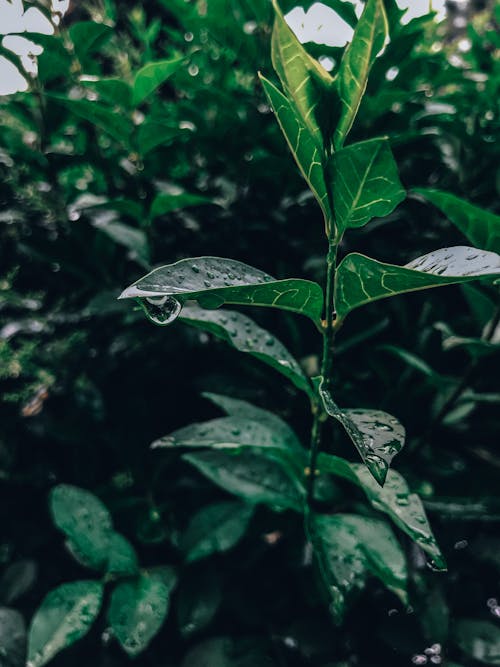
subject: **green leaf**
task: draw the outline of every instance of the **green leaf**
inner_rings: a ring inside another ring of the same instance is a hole
[[[334,167],[333,171],[334,177],[333,190],[337,225],[341,233],[348,228],[362,227],[375,217],[383,217],[390,214],[399,203],[404,200],[406,194],[400,182],[397,168],[387,139],[373,139],[351,145],[336,152],[333,157]]]
[[[28,667],[40,667],[48,662],[63,649],[68,647],[87,634],[101,608],[103,589],[101,583],[94,581],[77,581],[59,586],[47,595],[33,617],[29,631],[27,663]]]
[[[95,90],[102,99],[112,106],[120,106],[127,109],[131,106],[132,98],[132,90],[129,84],[122,80],[117,78],[101,78],[96,81],[81,79],[80,83]]]
[[[341,148],[352,126],[365,91],[370,70],[377,55],[383,49],[388,33],[388,23],[384,7],[383,0],[368,0],[356,27],[353,38],[344,53],[336,80],[337,87],[342,104],[340,119],[335,132],[335,146],[337,150]]]
[[[183,458],[196,468],[202,474],[216,484],[230,493],[234,494],[253,504],[267,504],[277,511],[289,509],[302,512],[305,495],[305,490],[302,483],[291,466],[286,465],[282,459],[273,459],[247,451],[229,450],[223,451],[214,450],[187,454]]]
[[[194,206],[199,206],[209,204],[214,204],[212,199],[200,195],[187,193],[171,194],[160,193],[156,196],[151,205],[150,212],[151,219],[182,209]]]
[[[272,0],[275,13],[275,19],[272,36],[272,61],[287,96],[289,100],[293,100],[293,104],[316,144],[319,149],[323,149],[324,142],[318,119],[319,111],[318,107],[332,88],[333,79],[319,63],[308,54],[286,22],[276,0]]]
[[[145,300],[143,304],[150,319],[159,324],[168,324],[179,316],[180,310],[177,306],[188,300],[197,300],[203,308],[214,309],[226,304],[261,306],[278,308],[303,314],[309,317],[316,323],[320,321],[323,305],[323,292],[318,284],[307,280],[295,279],[276,280],[264,272],[234,260],[214,257],[201,257],[181,260],[175,263],[154,270],[128,287],[119,298],[141,298]],[[154,299],[161,299],[155,303]]]
[[[475,660],[488,665],[500,665],[500,629],[494,624],[490,622],[471,619],[465,619],[457,621],[453,629],[453,636],[457,644],[464,653]]]
[[[192,516],[187,527],[180,537],[180,546],[188,562],[196,561],[216,553],[228,551],[238,543],[245,533],[254,511],[253,505],[234,501],[227,501],[210,505],[201,509]]]
[[[167,614],[169,606],[170,588],[160,575],[151,574],[144,574],[133,580],[120,583],[112,592],[108,616],[110,624],[114,634],[122,647],[130,657],[135,657],[145,650],[153,638],[159,631]]]
[[[259,75],[266,95],[295,160],[303,176],[316,198],[321,208],[328,228],[332,217],[324,175],[323,154],[300,117],[296,112],[293,105],[279,89],[261,75]]]
[[[322,472],[329,472],[347,479],[359,486],[365,493],[374,508],[387,514],[401,530],[420,546],[422,550],[429,554],[433,560],[432,565],[435,569],[446,570],[446,563],[433,534],[420,498],[417,494],[411,492],[405,479],[397,471],[389,470],[384,487],[378,485],[363,465],[350,463],[341,458],[327,454],[320,454],[318,458],[318,469]]]
[[[357,590],[361,590],[364,586],[369,574],[376,576],[406,604],[407,571],[405,558],[402,550],[390,529],[384,521],[346,514],[326,515],[314,514],[310,516],[308,525],[316,559],[331,601],[330,609],[335,620],[340,622],[344,614],[347,596]]]
[[[164,60],[148,63],[137,72],[134,79],[132,103],[135,107],[140,104],[153,92],[161,85],[167,81],[181,66],[186,59],[183,57],[178,57],[167,60]]]
[[[150,267],[150,251],[148,238],[144,231],[116,221],[110,221],[103,224],[96,225],[97,228],[116,243],[125,247],[130,251],[130,258],[136,261],[146,269]]]
[[[188,575],[181,583],[177,598],[177,615],[180,632],[184,638],[190,637],[206,627],[210,623],[217,612],[222,601],[222,590],[220,578],[211,570],[196,570]]]
[[[380,485],[384,484],[392,459],[402,449],[405,439],[405,429],[396,418],[389,414],[380,410],[350,409],[340,409],[333,400],[329,391],[322,387],[322,382],[319,386],[319,392],[325,409],[328,414],[338,420],[343,426],[370,472]]]
[[[74,486],[62,484],[52,489],[49,501],[52,517],[55,524],[68,538],[72,546],[92,568],[101,569],[105,566],[108,556],[110,535],[112,531],[112,520],[108,511],[98,498],[89,492]]]
[[[433,189],[418,188],[414,191],[435,205],[467,238],[473,245],[485,250],[500,253],[500,216],[472,204],[452,194]]]
[[[463,246],[439,249],[412,261],[404,266],[386,264],[357,253],[348,254],[338,267],[335,294],[335,303],[337,315],[342,319],[353,309],[380,299],[404,293],[435,287],[468,282],[480,278],[494,281],[500,277],[500,256],[494,253]]]
[[[12,609],[4,608],[0,608],[0,663],[1,667],[24,667],[25,663],[26,629],[23,617],[19,612]]]
[[[94,52],[100,48],[104,42],[112,36],[114,32],[111,27],[102,23],[98,23],[94,21],[80,21],[70,26],[69,31],[69,36],[73,43],[77,58],[83,63],[89,54]]]
[[[137,574],[138,569],[138,561],[136,553],[130,542],[121,534],[114,532],[110,537],[108,551],[107,573],[121,576]]]
[[[190,132],[189,131],[178,127],[174,127],[163,122],[147,120],[140,125],[137,131],[137,139],[136,143],[138,152],[143,156],[161,145],[169,144],[174,140]],[[209,202],[203,202],[199,201],[196,205]],[[195,197],[195,195],[183,195]],[[184,206],[179,206],[179,208],[184,208]]]
[[[311,386],[298,363],[279,340],[267,331],[258,326],[255,322],[243,314],[233,311],[207,311],[196,307],[186,306],[181,310],[180,320],[190,325],[208,332],[220,338],[242,352],[248,353],[272,367],[290,380],[301,390],[312,396],[313,394]]]

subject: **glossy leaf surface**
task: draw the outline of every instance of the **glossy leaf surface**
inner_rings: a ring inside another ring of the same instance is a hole
[[[133,90],[133,98],[132,102],[136,106],[141,103],[162,84],[172,76],[180,67],[184,61],[183,57],[151,62],[146,65],[137,72],[134,79]]]
[[[433,189],[418,188],[413,191],[422,196],[442,211],[445,216],[464,234],[473,245],[485,250],[500,253],[500,216],[470,203],[452,194]]]
[[[181,260],[177,263],[156,269],[134,283],[123,292],[120,298],[142,298],[171,299],[165,304],[159,304],[150,315],[158,323],[168,323],[177,317],[180,311],[163,319],[157,310],[167,304],[169,310],[173,308],[171,301],[181,304],[187,300],[197,300],[203,308],[214,309],[224,304],[246,305],[272,307],[303,314],[318,322],[323,308],[323,295],[319,284],[307,280],[295,279],[276,280],[264,272],[234,260],[212,257],[200,257]],[[146,300],[145,308],[152,304]]]
[[[238,312],[225,310],[219,311],[208,311],[194,306],[186,306],[182,309],[180,320],[190,325],[208,332],[220,338],[242,352],[248,353],[267,364],[289,379],[300,389],[312,395],[311,386],[298,363],[279,340],[273,335],[256,324],[252,319]]]
[[[329,391],[320,386],[320,393],[325,409],[329,415],[338,420],[343,426],[370,472],[380,485],[384,484],[392,459],[402,449],[405,439],[405,429],[397,419],[388,413],[378,410],[350,409],[342,409],[337,406]]]
[[[61,585],[47,595],[33,617],[29,632],[27,666],[32,667],[40,667],[48,662],[63,649],[71,645],[86,634],[100,611],[103,591],[101,583],[94,581],[78,581]]]
[[[488,279],[493,281],[500,278],[500,256],[494,253],[463,246],[458,246],[434,251],[416,259],[403,266],[397,266],[380,262],[357,253],[348,254],[338,266],[335,302],[336,310],[339,317],[344,318],[351,310],[374,301],[404,293],[435,287],[467,282],[480,278]]]
[[[387,216],[405,197],[405,192],[400,182],[397,168],[389,143],[386,139],[373,139],[348,146],[335,153],[333,157],[334,167],[334,175],[333,192],[337,224],[341,232],[348,228],[360,227],[368,223],[372,218]]]

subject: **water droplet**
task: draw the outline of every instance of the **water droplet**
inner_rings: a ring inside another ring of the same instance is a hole
[[[428,660],[426,656],[422,654],[417,654],[412,657],[412,663],[416,665],[424,665],[428,663]]]
[[[182,308],[181,303],[172,297],[168,296],[162,297],[149,297],[142,301],[142,304],[149,319],[155,323],[162,326],[167,325],[174,321],[178,316]]]
[[[266,346],[271,347],[275,344],[275,339],[271,337],[268,337],[265,342]]]
[[[200,272],[200,268],[195,264],[194,263],[191,267],[193,271],[193,272],[198,273]]]

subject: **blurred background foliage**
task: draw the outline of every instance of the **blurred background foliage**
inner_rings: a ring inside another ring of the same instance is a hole
[[[28,35],[44,48],[28,91],[0,98],[0,474],[1,480],[0,603],[29,619],[47,591],[60,583],[87,576],[65,549],[47,509],[48,491],[59,482],[91,489],[108,505],[116,525],[135,546],[142,564],[177,566],[180,579],[165,627],[137,663],[154,666],[319,666],[433,664],[463,665],[500,664],[500,536],[498,425],[500,328],[498,293],[481,285],[395,298],[357,312],[339,336],[335,380],[343,404],[386,408],[406,425],[410,440],[396,464],[423,498],[450,569],[444,576],[429,572],[420,552],[408,545],[412,579],[411,606],[406,608],[375,583],[369,586],[352,607],[343,628],[335,628],[316,593],[295,517],[257,510],[241,543],[231,552],[186,565],[179,555],[179,537],[195,510],[227,497],[172,455],[148,450],[152,440],[189,422],[219,415],[200,393],[205,390],[236,396],[276,410],[303,435],[309,430],[309,412],[292,384],[283,391],[278,377],[205,334],[180,326],[153,328],[137,310],[115,300],[122,288],[156,265],[199,254],[228,256],[254,265],[278,277],[297,276],[322,281],[324,246],[320,213],[296,169],[260,88],[257,71],[270,75],[270,3],[266,0],[155,0],[145,3],[86,0],[72,4],[53,35]],[[388,135],[410,196],[393,215],[347,235],[341,250],[365,252],[378,259],[400,264],[439,246],[464,244],[461,234],[432,206],[410,192],[415,187],[438,187],[499,213],[498,109],[500,74],[500,8],[492,3],[449,3],[448,19],[437,24],[432,13],[403,25],[397,4],[387,0],[392,40],[375,65],[352,139]],[[81,643],[59,655],[52,664],[114,666],[127,660],[108,632],[104,617]],[[318,353],[309,325],[284,314],[253,313],[261,324],[275,331],[312,374]],[[9,628],[0,615],[0,665],[23,665],[23,638],[6,652]],[[353,509],[361,499],[340,485],[331,491],[339,507]],[[158,85],[149,90],[141,68],[166,59],[171,64],[156,71]],[[310,43],[311,53],[338,61],[340,49]],[[350,455],[335,431],[331,450]],[[3,46],[1,54],[16,64],[16,57]],[[285,11],[299,3],[287,0]]]

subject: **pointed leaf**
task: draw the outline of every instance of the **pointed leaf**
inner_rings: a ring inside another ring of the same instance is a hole
[[[180,314],[180,320],[190,325],[208,332],[220,338],[242,352],[248,353],[272,367],[289,379],[301,390],[312,396],[312,388],[298,363],[279,340],[267,331],[258,326],[255,322],[243,314],[233,311],[207,311],[197,307],[185,306]]]
[[[121,534],[115,532],[111,534],[108,553],[107,573],[121,576],[137,574],[138,569],[138,559],[135,550],[129,541]]]
[[[425,511],[419,496],[411,492],[405,479],[397,471],[389,470],[384,488],[378,485],[363,465],[350,463],[341,458],[326,454],[320,454],[318,458],[318,467],[321,472],[328,472],[345,478],[356,484],[364,491],[374,508],[387,514],[393,520],[395,524],[422,548],[433,559],[433,567],[442,570],[446,570],[446,563],[430,527]]]
[[[120,583],[114,590],[111,596],[109,611],[109,621],[114,634],[122,647],[130,657],[134,657],[143,652],[160,629],[168,612],[170,588],[161,576],[151,573],[143,574],[136,579]]]
[[[369,73],[377,55],[383,49],[388,33],[388,25],[383,0],[368,0],[356,27],[352,41],[345,50],[336,80],[338,89],[342,104],[340,119],[335,134],[335,148],[340,149],[352,126],[361,102],[367,84]]]
[[[320,321],[323,305],[323,292],[318,284],[307,280],[295,279],[276,280],[264,272],[234,260],[212,257],[201,257],[181,260],[173,264],[156,269],[134,283],[123,292],[120,298],[145,298],[144,305],[154,322],[166,324],[175,319],[180,311],[173,304],[181,304],[188,300],[196,299],[203,308],[213,309],[228,304],[274,307],[303,314],[311,318],[316,324]],[[161,313],[156,312],[161,308],[173,311],[163,318]],[[158,303],[148,301],[149,298],[166,300]]]
[[[53,590],[47,595],[33,617],[29,632],[27,666],[32,667],[40,667],[48,662],[63,649],[71,645],[84,636],[89,630],[100,610],[102,601],[103,589],[101,583],[94,581],[80,581],[64,584]]]
[[[330,610],[336,621],[342,620],[346,602],[346,597],[357,589],[362,589],[370,573],[379,578],[387,587],[398,595],[403,602],[407,601],[406,587],[407,583],[407,571],[405,558],[401,548],[390,529],[385,522],[354,515],[341,514],[331,515],[320,515],[314,514],[310,516],[309,529],[316,559],[331,600]]]
[[[138,152],[143,156],[161,145],[169,144],[184,135],[189,134],[189,130],[170,125],[164,122],[159,122],[151,120],[147,120],[140,125],[137,131],[137,137],[136,144]]]
[[[182,209],[189,207],[210,204],[214,204],[212,199],[200,195],[187,193],[175,194],[172,194],[161,193],[156,196],[151,205],[150,214],[151,219]]]
[[[392,154],[389,143],[386,139],[373,139],[348,146],[334,154],[334,180],[333,187],[336,221],[341,232],[348,228],[361,227],[375,217],[383,217],[390,214],[405,197],[405,192],[400,182],[397,167]]]
[[[331,393],[320,385],[319,391],[324,407],[328,414],[338,420],[343,426],[370,472],[380,485],[384,484],[392,459],[402,449],[405,439],[405,429],[396,418],[385,412],[378,410],[352,409],[340,409],[333,400]]]
[[[337,272],[335,303],[337,314],[342,319],[353,309],[380,299],[408,292],[446,285],[468,282],[479,278],[483,278],[494,281],[500,278],[500,255],[463,246],[444,248],[424,255],[403,266],[386,264],[357,253],[350,254],[340,263]]]
[[[254,511],[254,505],[233,501],[227,501],[213,504],[203,508],[192,516],[187,527],[181,536],[180,543],[181,550],[185,554],[187,562],[193,562],[216,553],[228,551],[238,543],[245,533]]]
[[[141,104],[147,97],[174,74],[180,67],[185,60],[184,56],[171,59],[152,62],[148,63],[136,73],[133,86],[133,98],[132,102],[134,106]]]
[[[80,80],[80,83],[87,87],[94,89],[102,99],[112,106],[120,106],[126,108],[130,108],[132,97],[132,90],[128,83],[118,78],[103,78],[96,80]]]
[[[93,21],[80,21],[70,26],[69,31],[69,35],[73,44],[76,55],[81,62],[85,61],[86,57],[91,53],[99,49],[105,41],[113,35],[114,31],[110,26]]]
[[[279,89],[261,75],[259,75],[270,105],[273,110],[284,136],[302,174],[316,198],[322,210],[327,225],[329,225],[332,217],[324,175],[323,166],[322,152],[299,116],[296,112],[293,105]]]
[[[413,191],[422,196],[440,209],[443,213],[468,239],[473,245],[485,250],[500,253],[500,216],[472,204],[452,194],[432,189],[418,188]]]
[[[282,460],[264,457],[260,454],[244,451],[232,450],[220,451],[213,450],[185,455],[183,458],[196,468],[202,474],[216,484],[230,493],[234,494],[253,504],[263,503],[269,505],[276,511],[291,509],[299,512],[303,511],[305,492],[304,486],[294,470]]]

